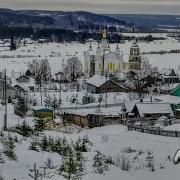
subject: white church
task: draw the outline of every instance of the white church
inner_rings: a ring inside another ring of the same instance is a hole
[[[123,59],[123,52],[119,49],[118,44],[114,51],[112,51],[109,44],[108,45],[107,37],[107,33],[105,29],[104,28],[102,35],[102,39],[100,44],[98,44],[98,46],[96,50],[93,49],[92,44],[90,44],[88,51],[85,51],[84,54],[84,74],[85,78],[88,78],[93,76],[94,75],[111,76],[111,75],[120,79],[124,78],[124,75],[128,72],[130,64],[128,62],[124,62]]]

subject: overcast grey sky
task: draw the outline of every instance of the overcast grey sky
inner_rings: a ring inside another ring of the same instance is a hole
[[[149,13],[158,14],[179,14],[180,16],[180,0],[0,0],[0,6],[1,8],[22,9],[35,9],[56,10],[62,10],[71,11],[80,10],[91,11],[101,13],[120,13],[118,14],[125,13],[136,13],[143,14],[141,13],[151,14]]]

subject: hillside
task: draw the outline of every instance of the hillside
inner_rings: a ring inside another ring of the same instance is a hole
[[[180,26],[180,16],[170,15],[154,15],[136,14],[109,14],[107,16],[122,20],[128,22],[133,22],[135,25],[145,27],[149,27],[156,28],[164,26],[165,27],[173,27],[171,26],[178,28],[176,27]]]
[[[128,24],[124,21],[103,15],[80,11],[74,12],[53,11],[23,10],[16,11],[7,9],[0,9],[0,24],[1,26],[20,27],[29,27],[27,26],[35,27],[58,28],[74,30],[84,30],[93,29],[94,31],[98,31],[101,25],[113,25],[128,26]]]

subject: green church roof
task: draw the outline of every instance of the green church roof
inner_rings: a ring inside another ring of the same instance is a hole
[[[180,96],[180,84],[176,86],[176,89],[175,87],[172,91],[171,89],[170,95],[175,96]]]

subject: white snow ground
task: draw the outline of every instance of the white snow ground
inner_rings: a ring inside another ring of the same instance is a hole
[[[174,138],[158,136],[131,131],[127,131],[127,127],[120,125],[110,125],[108,126],[90,129],[83,129],[80,133],[76,133],[70,134],[53,131],[46,131],[45,134],[49,136],[50,135],[54,137],[66,137],[69,141],[75,140],[80,136],[88,135],[93,144],[93,146],[90,152],[84,154],[88,159],[87,174],[83,176],[83,180],[105,180],[117,180],[117,178],[124,180],[142,180],[146,179],[149,180],[153,179],[162,180],[167,180],[171,179],[175,180],[179,180],[179,171],[180,165],[173,165],[172,161],[168,162],[168,156],[171,156],[171,161],[176,151],[176,150],[180,148],[180,138]],[[18,180],[30,180],[28,176],[28,166],[33,167],[33,164],[36,162],[38,167],[42,166],[49,156],[51,157],[55,164],[61,164],[61,158],[58,154],[54,153],[36,152],[28,150],[29,143],[30,139],[24,139],[21,144],[17,144],[16,150],[18,158],[18,162],[11,162],[6,160],[6,164],[0,164],[0,170],[2,170],[4,176],[6,176],[6,180],[12,180],[14,177]],[[92,159],[94,155],[97,150],[108,156],[110,155],[116,160],[117,155],[122,153],[123,150],[129,147],[136,150],[138,152],[130,153],[126,153],[127,157],[133,161],[134,157],[138,157],[132,169],[128,172],[122,171],[119,167],[110,166],[110,170],[104,175],[95,174],[90,166],[92,163]],[[155,161],[155,172],[151,172],[145,167],[146,159],[146,152],[150,149],[153,153]],[[12,126],[17,123],[23,121],[13,114],[13,108],[10,104],[8,107],[8,124]],[[2,128],[3,122],[3,108],[0,104],[0,124]],[[56,180],[63,180],[63,178],[59,176],[55,176],[51,179]],[[103,137],[104,135],[108,136],[107,142],[103,141]],[[32,125],[32,118],[25,119]],[[136,156],[140,150],[144,152],[142,155]],[[165,169],[161,169],[162,165]]]

